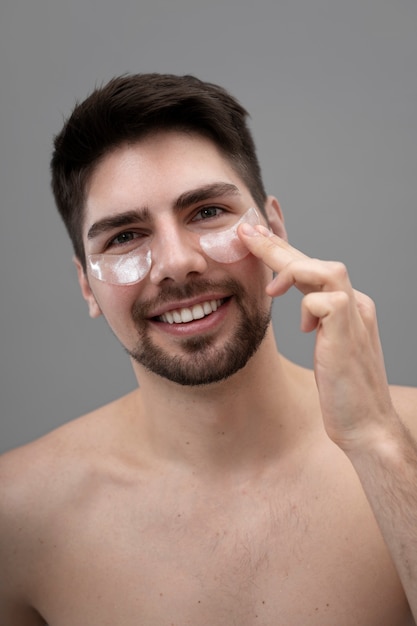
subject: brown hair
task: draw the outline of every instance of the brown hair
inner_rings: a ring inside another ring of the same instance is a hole
[[[263,210],[266,197],[254,143],[246,121],[248,114],[238,101],[219,86],[202,81],[192,76],[180,76],[165,74],[137,74],[116,77],[105,85],[93,91],[89,97],[77,105],[54,141],[54,150],[51,162],[52,188],[57,207],[69,233],[75,253],[85,268],[85,254],[82,239],[83,211],[86,185],[99,160],[111,150],[124,143],[139,140],[153,131],[164,129],[175,129],[193,131],[211,139],[229,160],[250,191],[259,209]]]

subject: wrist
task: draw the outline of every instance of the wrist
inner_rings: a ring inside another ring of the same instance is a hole
[[[411,458],[415,459],[417,451],[416,444],[408,430],[394,410],[392,414],[383,424],[360,436],[350,439],[347,445],[343,446],[343,450],[354,464],[365,458],[379,459],[380,462],[387,465],[403,463],[407,458]]]

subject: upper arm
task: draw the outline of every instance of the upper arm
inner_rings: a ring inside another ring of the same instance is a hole
[[[10,597],[7,597],[3,592],[3,583],[0,593],[0,623],[5,626],[46,626],[46,623],[33,608],[20,603]]]
[[[28,517],[27,511],[22,506],[22,490],[16,475],[14,454],[7,454],[0,458],[0,597],[0,624],[6,626],[44,626],[45,622],[30,604],[26,588],[27,572],[31,569],[29,556],[25,557],[25,549],[26,541],[21,537],[20,529],[23,524],[22,515]]]

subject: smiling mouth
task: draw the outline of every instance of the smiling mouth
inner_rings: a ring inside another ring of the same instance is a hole
[[[210,300],[200,303],[188,308],[188,307],[181,308],[168,311],[156,318],[156,320],[162,322],[170,324],[182,324],[192,322],[192,321],[201,319],[215,312],[228,298],[224,298],[222,299]]]

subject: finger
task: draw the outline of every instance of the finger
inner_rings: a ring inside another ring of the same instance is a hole
[[[334,338],[342,338],[344,343],[350,340],[350,335],[352,327],[350,300],[348,294],[344,291],[334,291],[332,292],[312,292],[306,295],[302,300],[301,313],[301,330],[305,332],[310,332],[316,329],[320,322]]]
[[[376,309],[374,301],[367,295],[359,291],[354,290],[355,297],[358,309],[361,317],[365,325],[369,330],[377,328],[377,320]]]
[[[303,294],[307,294],[311,292],[344,291],[353,297],[354,293],[350,281],[346,267],[343,263],[305,258],[288,263],[267,287],[268,294],[272,296],[282,295],[293,285],[297,287]]]
[[[374,301],[367,295],[354,289],[356,305],[362,322],[368,333],[373,346],[381,355],[383,361],[379,329],[376,308]]]
[[[288,242],[274,234],[263,226],[259,225],[253,227],[246,223],[239,225],[238,232],[239,236],[252,254],[261,259],[275,272],[279,272],[289,263],[297,259],[307,259],[308,257],[298,250],[290,245]]]

